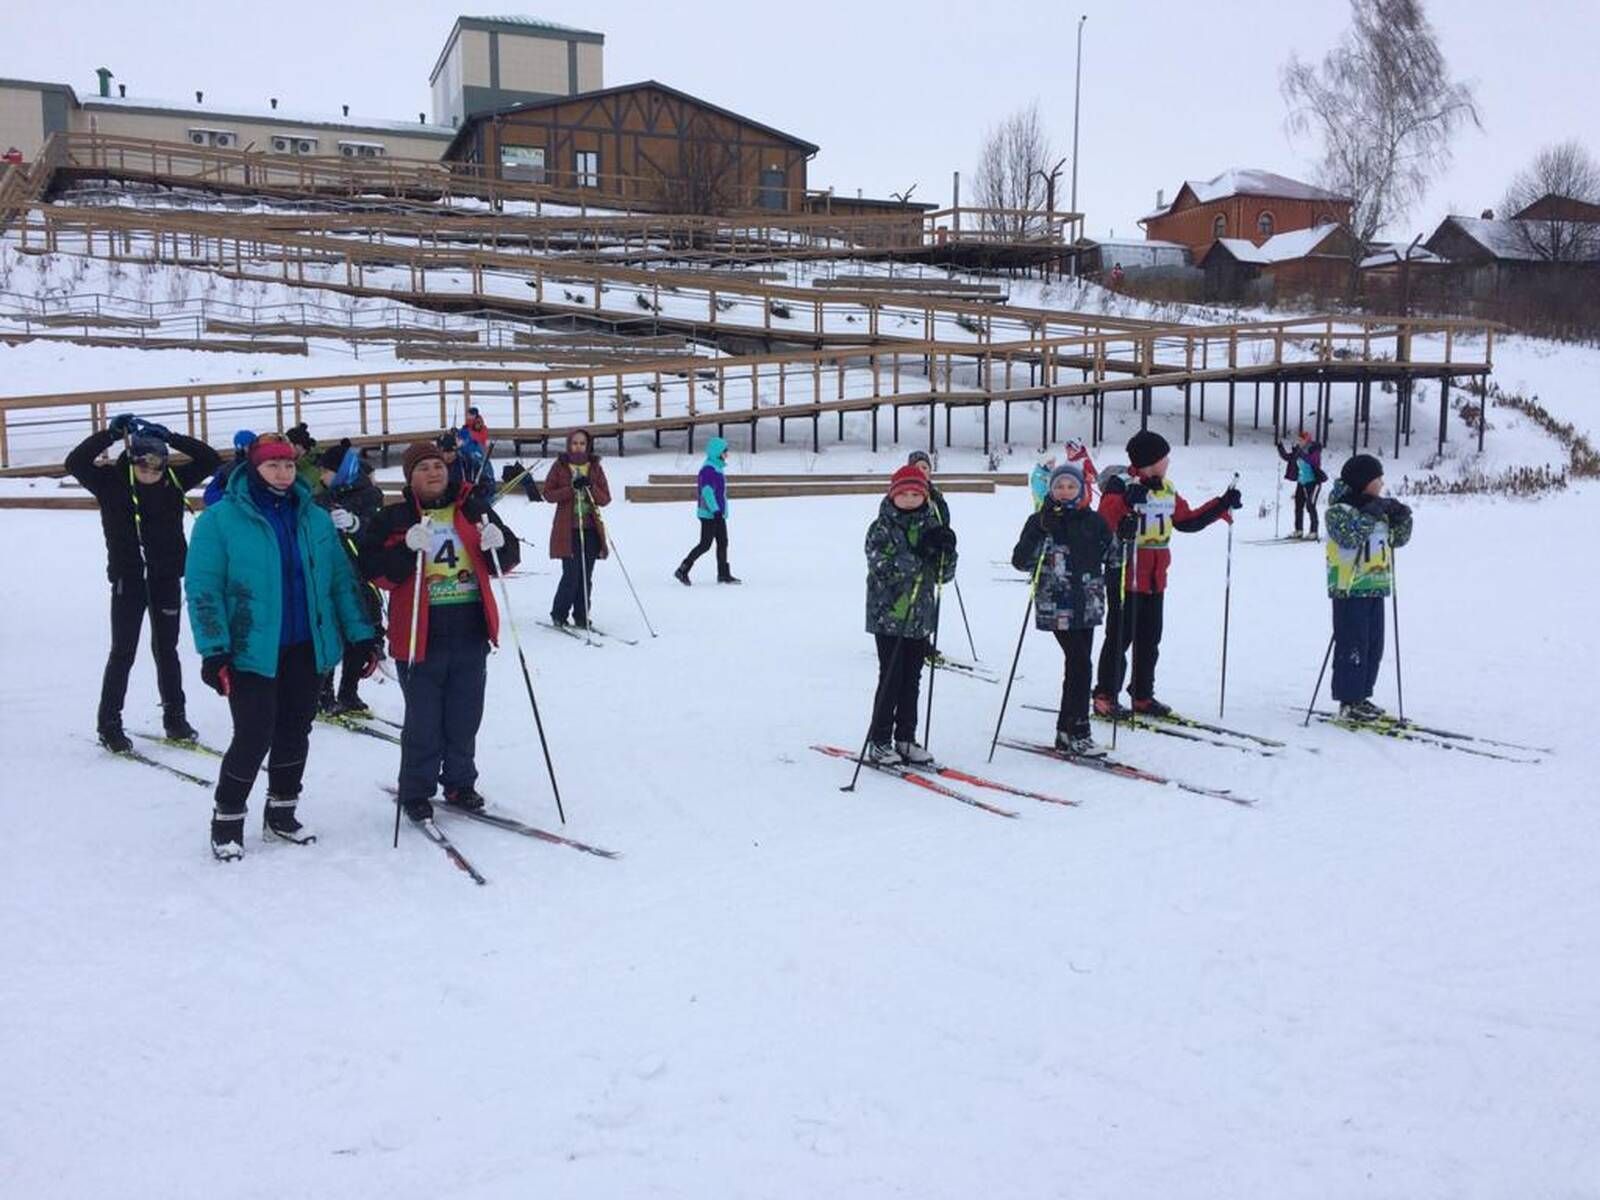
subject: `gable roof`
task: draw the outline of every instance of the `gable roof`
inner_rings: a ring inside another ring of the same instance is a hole
[[[1549,191],[1520,211],[1511,215],[1511,220],[1527,220],[1600,223],[1600,204],[1595,203]]]
[[[652,88],[732,120],[762,131],[814,154],[821,149],[817,145],[652,79],[640,82],[521,103],[478,112],[464,118],[444,157],[449,158],[467,133],[479,122],[495,117],[530,111]]]
[[[1324,224],[1311,229],[1296,230],[1274,236],[1258,246],[1247,239],[1229,238],[1217,239],[1204,257],[1202,263],[1220,247],[1237,261],[1259,265],[1268,265],[1308,257],[1334,235],[1345,230],[1340,224]]]
[[[1491,258],[1502,261],[1543,262],[1548,260],[1536,249],[1537,229],[1543,222],[1525,222],[1512,219],[1488,219],[1452,215],[1446,217],[1426,243],[1429,247],[1452,227],[1478,246]],[[1585,261],[1600,262],[1600,243],[1584,256]],[[1534,240],[1530,240],[1528,233],[1534,234]]]
[[[1239,195],[1349,203],[1349,198],[1305,182],[1258,168],[1231,168],[1208,180],[1185,180],[1169,204],[1147,215],[1144,220],[1154,219],[1172,212],[1186,189],[1200,205]]]

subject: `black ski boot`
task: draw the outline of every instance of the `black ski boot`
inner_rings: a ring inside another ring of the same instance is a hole
[[[114,753],[127,753],[133,749],[132,743],[124,731],[120,721],[101,724],[97,730],[98,740],[103,747]]]
[[[163,710],[163,727],[165,737],[169,740],[183,742],[195,742],[198,738],[198,732],[187,722],[185,709],[180,706],[175,706]]]
[[[485,798],[470,785],[453,788],[446,788],[444,792],[444,800],[447,805],[466,811],[479,812],[484,808]]]
[[[429,799],[412,799],[403,802],[403,807],[407,818],[417,825],[433,820],[433,805]]]
[[[298,821],[295,812],[298,798],[278,796],[269,793],[264,812],[263,839],[267,841],[280,840],[299,845],[311,844],[317,840],[315,833]]]
[[[331,671],[323,680],[319,694],[318,705],[318,712],[332,716],[336,710],[337,703]]]
[[[211,851],[218,861],[231,862],[241,860],[244,854],[243,829],[246,813],[242,808],[236,812],[225,812],[214,808],[210,836]]]
[[[673,574],[674,578],[685,586],[692,586],[689,576],[690,565],[687,563],[681,563]]]
[[[729,571],[720,572],[717,578],[718,584],[741,584],[743,581],[736,577]]]

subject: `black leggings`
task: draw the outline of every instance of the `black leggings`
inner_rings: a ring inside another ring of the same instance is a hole
[[[235,730],[223,760],[215,795],[219,812],[242,812],[264,757],[268,760],[268,794],[290,800],[299,795],[308,751],[310,731],[317,708],[319,680],[312,643],[308,642],[281,649],[275,677],[234,670],[228,700]]]
[[[1319,521],[1316,503],[1320,485],[1305,485],[1297,484],[1294,493],[1294,530],[1301,533],[1303,513],[1309,513],[1310,532],[1315,537],[1319,532]]]
[[[682,565],[686,575],[699,558],[715,543],[718,578],[726,578],[730,572],[728,560],[728,537],[725,517],[720,514],[712,518],[700,518],[701,529],[699,543],[686,555]]]
[[[1133,647],[1133,676],[1130,691],[1135,701],[1153,698],[1155,672],[1163,626],[1164,593],[1137,593],[1129,592],[1119,606],[1115,594],[1109,596],[1107,633],[1099,660],[1099,671],[1095,692],[1115,699],[1120,692],[1126,669],[1127,649]],[[1121,631],[1120,646],[1115,635],[1119,620]]]
[[[869,740],[877,743],[896,741],[915,741],[921,673],[928,654],[929,640],[922,638],[902,638],[881,634],[874,634],[880,667]]]
[[[1054,631],[1054,635],[1064,654],[1064,672],[1060,710],[1058,714],[1057,729],[1075,736],[1089,736],[1089,707],[1092,671],[1092,651],[1094,627],[1079,629]]]
[[[104,671],[97,723],[102,728],[120,724],[131,669],[135,661],[147,603],[146,582],[141,578],[115,580],[112,586],[111,609],[111,647]],[[181,580],[151,580],[148,586],[151,615],[151,650],[155,661],[158,687],[162,705],[169,713],[183,714],[185,699],[177,650],[182,606]]]

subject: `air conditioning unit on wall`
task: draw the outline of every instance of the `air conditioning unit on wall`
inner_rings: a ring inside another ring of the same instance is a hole
[[[229,132],[221,132],[216,135],[215,141],[215,145],[221,148],[230,148],[234,146],[236,142],[236,136]]]

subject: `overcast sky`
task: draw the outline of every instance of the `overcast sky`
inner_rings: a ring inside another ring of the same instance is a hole
[[[1090,234],[1140,235],[1135,221],[1153,207],[1156,191],[1242,165],[1309,178],[1316,153],[1287,137],[1277,71],[1291,52],[1318,58],[1347,24],[1346,0],[983,0],[977,3],[817,0],[801,5],[742,0],[546,0],[518,9],[470,9],[450,0],[275,0],[266,4],[178,0],[5,0],[0,5],[0,76],[68,82],[81,94],[95,92],[94,68],[108,65],[132,95],[181,99],[203,88],[208,102],[262,105],[273,94],[287,107],[407,119],[430,107],[427,77],[455,15],[516,11],[604,33],[607,86],[654,78],[821,145],[810,184],[879,196],[917,184],[915,198],[949,204],[953,170],[969,181],[983,131],[1008,112],[1037,98],[1060,157],[1071,150],[1076,16],[1086,12],[1078,196]],[[1600,0],[1429,0],[1430,13],[1453,70],[1478,87],[1485,127],[1459,136],[1453,164],[1396,235],[1429,231],[1441,215],[1497,205],[1512,172],[1545,143],[1575,137],[1600,156]]]

